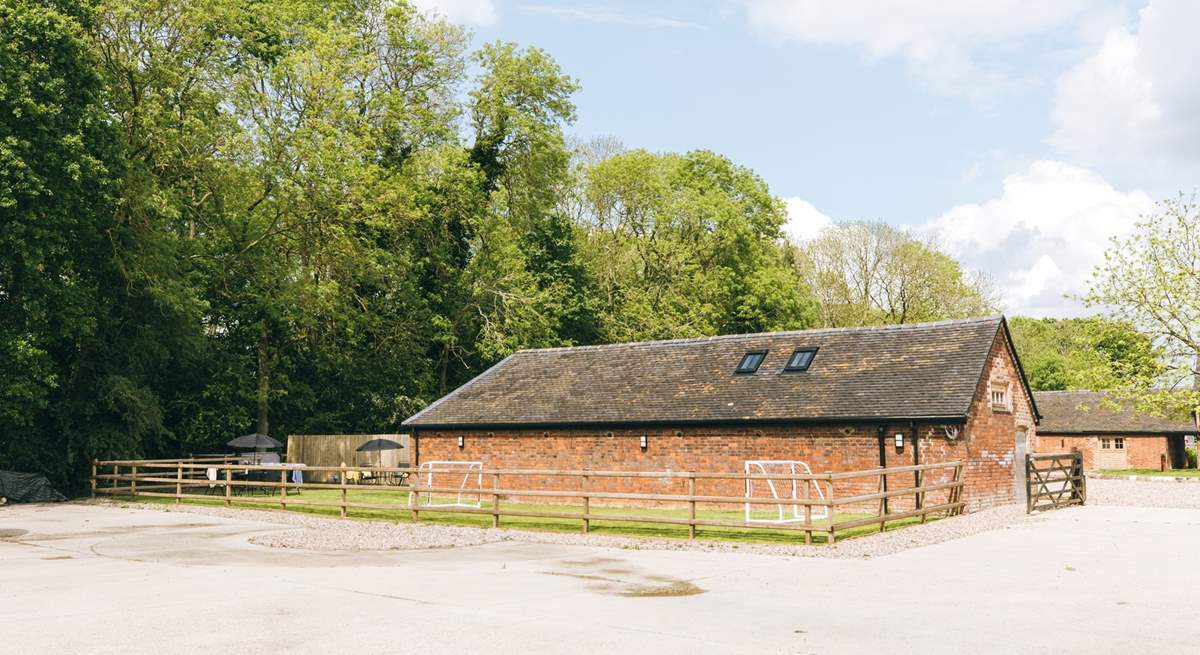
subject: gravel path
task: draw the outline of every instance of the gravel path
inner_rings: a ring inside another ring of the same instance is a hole
[[[1140,481],[1090,478],[1087,481],[1087,503],[1098,505],[1200,509],[1200,483],[1178,482]]]
[[[886,555],[988,531],[1041,520],[1038,516],[1027,517],[1022,506],[1008,505],[922,525],[917,525],[839,542],[832,546],[747,543],[698,539],[694,541],[670,539],[653,539],[604,535],[479,528],[422,523],[418,524],[329,518],[300,513],[185,505],[161,506],[100,500],[92,502],[153,511],[176,511],[294,526],[299,529],[273,532],[251,537],[252,543],[270,547],[324,551],[363,550],[399,550],[462,547],[498,542],[514,542],[593,546],[626,549],[693,550],[716,552],[739,552],[798,557],[823,557],[859,559]]]

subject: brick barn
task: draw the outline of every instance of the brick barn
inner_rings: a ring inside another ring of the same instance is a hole
[[[1085,470],[1144,468],[1157,470],[1164,461],[1168,468],[1185,468],[1184,437],[1198,432],[1189,422],[1176,421],[1139,412],[1122,401],[1120,409],[1104,402],[1105,395],[1101,392],[1082,391],[1035,392],[1035,400],[1044,418],[1037,429],[1036,452],[1058,452],[1074,449],[1082,451]]]
[[[1017,467],[1036,428],[1038,413],[1003,317],[883,327],[826,329],[523,351],[515,353],[404,422],[411,435],[413,464],[430,461],[480,461],[488,468],[741,472],[747,459],[801,460],[815,472],[854,470],[963,460],[967,508],[1010,502],[1024,489]],[[670,480],[623,480],[621,489],[665,494]],[[718,487],[700,493],[741,494],[740,481],[717,481]],[[912,484],[912,473],[889,483],[893,488]]]

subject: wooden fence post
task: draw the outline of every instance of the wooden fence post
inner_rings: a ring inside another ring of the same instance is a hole
[[[879,525],[879,532],[885,532],[885,517],[887,513],[888,499],[886,496],[882,496],[880,500],[878,513],[880,518]],[[881,469],[877,486],[877,490],[881,495],[887,492],[886,473]]]
[[[137,495],[137,484],[138,466],[133,464],[131,472],[131,479],[130,490],[131,496],[136,497]]]
[[[832,471],[828,474],[826,485],[827,483],[828,533],[827,544],[832,545],[835,543],[835,508],[833,503],[834,499],[834,489],[832,477]]]
[[[177,505],[181,503],[182,485],[182,460],[178,461],[177,460],[176,482],[176,491],[175,504]]]
[[[1070,474],[1073,477],[1079,477],[1079,480],[1074,480],[1075,485],[1078,485],[1079,493],[1079,505],[1087,505],[1087,477],[1084,473],[1084,454],[1078,449],[1069,449],[1072,454],[1072,467],[1070,467]]]
[[[954,495],[954,504],[961,503],[962,492],[964,484],[963,475],[963,466],[960,462],[955,468],[954,479],[957,484],[952,491]],[[960,515],[963,511],[962,506],[951,509],[952,515]]]
[[[581,484],[583,508],[583,516],[581,528],[581,532],[585,534],[589,532],[590,526],[590,521],[588,517],[590,514],[590,485],[589,476],[585,474],[581,476]]]
[[[287,482],[287,469],[281,466],[280,475],[280,506],[281,510],[286,510]]]
[[[1025,483],[1027,506],[1027,514],[1032,512],[1034,503],[1033,494],[1033,490],[1031,480],[1033,469],[1032,459],[1030,454],[1026,453],[1024,465],[1025,467]]]
[[[695,472],[691,472],[688,481],[689,509],[689,539],[696,539],[696,479]]]
[[[811,496],[811,486],[814,481],[806,479],[804,482],[804,487],[803,498],[806,502],[805,507],[805,545],[811,545],[812,541],[812,515]]]
[[[340,518],[347,518],[347,492],[346,469],[344,462],[340,465],[340,473],[339,477],[340,485]]]
[[[225,501],[226,507],[231,507],[232,491],[231,483],[232,481],[232,468],[227,465],[225,469]]]
[[[410,501],[412,520],[415,522],[419,521],[419,510],[420,498],[419,494],[420,484],[420,477],[419,472],[415,477],[417,482],[411,486]]]
[[[927,514],[923,510],[925,504],[924,492],[920,490],[923,488],[923,475],[921,470],[917,470],[914,475],[917,490],[915,502],[916,504],[916,510],[921,511],[920,516],[920,523],[925,523]]]
[[[500,497],[499,493],[500,485],[500,473],[493,473],[493,489],[492,498],[493,502],[492,525],[493,528],[498,528],[500,524]]]
[[[90,492],[90,497],[94,499],[96,495],[97,481],[96,477],[98,472],[98,460],[93,459],[91,467]]]

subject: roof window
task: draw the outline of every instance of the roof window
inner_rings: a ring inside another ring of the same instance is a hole
[[[743,357],[735,372],[741,374],[747,374],[754,373],[762,363],[768,351],[764,350],[756,350],[747,352]]]
[[[797,348],[790,357],[785,367],[785,371],[794,372],[806,371],[810,367],[818,348]]]

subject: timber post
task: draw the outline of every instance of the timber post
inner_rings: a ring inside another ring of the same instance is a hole
[[[340,468],[339,480],[340,486],[340,507],[339,505],[340,514],[339,518],[343,519],[347,517],[347,491],[346,468],[343,461]]]
[[[589,532],[590,526],[590,521],[588,517],[590,514],[590,491],[589,476],[585,474],[581,478],[581,488],[583,493],[582,497],[583,507],[583,517],[582,521],[581,532],[585,534]]]
[[[499,528],[500,524],[500,496],[499,492],[500,486],[500,473],[493,473],[492,510],[492,528]]]
[[[694,472],[688,478],[689,514],[689,539],[696,539],[696,478]]]

